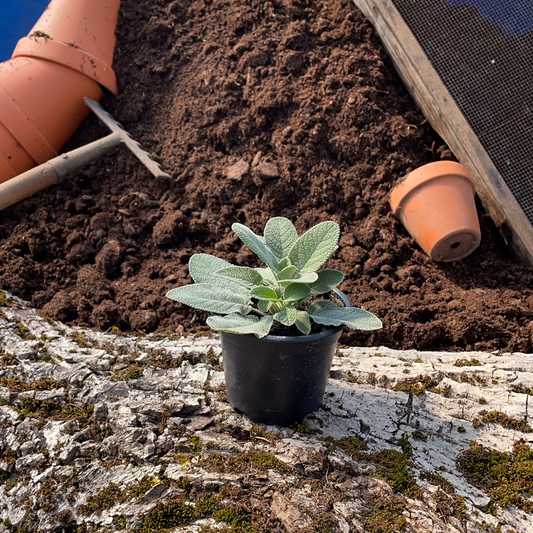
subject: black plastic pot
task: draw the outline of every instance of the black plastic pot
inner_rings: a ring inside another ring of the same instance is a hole
[[[275,425],[288,426],[300,420],[320,407],[324,393],[337,342],[342,333],[343,327],[335,327],[316,334],[291,337],[279,336],[269,336],[259,339],[252,335],[239,335],[221,332],[221,340],[227,395],[230,404],[237,411],[246,415],[255,422]],[[340,291],[336,291],[346,305],[350,305],[348,299]]]

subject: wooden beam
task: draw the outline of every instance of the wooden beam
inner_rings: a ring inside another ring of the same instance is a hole
[[[533,228],[513,195],[432,65],[408,26],[391,0],[353,0],[355,4],[369,20],[375,28],[408,90],[432,126],[445,141],[458,159],[469,171],[476,187],[476,191],[486,209],[499,229],[505,241],[519,258],[533,266]]]

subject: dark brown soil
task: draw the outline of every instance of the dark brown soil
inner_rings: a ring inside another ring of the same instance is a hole
[[[438,349],[532,350],[533,323],[533,271],[514,260],[490,220],[481,210],[482,244],[469,258],[455,264],[435,264],[421,251],[390,212],[387,196],[394,182],[408,171],[431,161],[453,157],[412,102],[370,25],[348,0],[123,0],[114,63],[121,89],[120,97],[106,96],[102,103],[161,163],[174,179],[156,181],[124,147],[90,166],[74,178],[0,213],[0,286],[27,300],[53,318],[98,328],[195,332],[205,328],[203,315],[165,299],[166,290],[188,282],[187,261],[194,252],[213,253],[238,264],[251,264],[252,256],[240,244],[229,228],[237,220],[260,232],[270,216],[282,215],[294,220],[300,232],[322,220],[333,219],[342,226],[341,245],[330,265],[348,274],[342,288],[354,303],[379,315],[385,328],[374,334],[346,333],[343,342],[404,348]],[[65,149],[87,143],[107,133],[94,117],[88,118]]]

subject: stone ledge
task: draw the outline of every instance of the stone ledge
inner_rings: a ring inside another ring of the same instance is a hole
[[[60,525],[86,527],[78,531],[137,531],[146,517],[160,517],[176,502],[184,502],[182,523],[170,522],[175,531],[227,530],[230,512],[241,509],[248,527],[262,523],[265,531],[361,531],[371,531],[373,518],[386,515],[391,531],[434,532],[533,532],[532,515],[513,508],[498,508],[496,516],[483,512],[490,499],[484,492],[468,483],[457,467],[457,460],[473,440],[484,447],[508,453],[521,438],[530,443],[528,429],[528,400],[533,384],[533,355],[399,351],[384,348],[341,347],[334,360],[323,406],[294,429],[258,426],[233,411],[225,399],[219,344],[215,336],[198,337],[132,336],[73,328],[43,319],[21,301],[13,298],[11,307],[0,308],[0,520],[0,532],[16,527],[31,531],[52,531]],[[406,467],[418,492],[393,491],[394,482],[376,459],[386,449]],[[216,511],[199,512],[207,494]]]

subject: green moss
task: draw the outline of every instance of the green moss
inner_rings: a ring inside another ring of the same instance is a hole
[[[182,358],[174,356],[166,350],[162,349],[152,349],[148,354],[148,361],[150,365],[159,368],[176,368],[180,367],[182,363]]]
[[[229,507],[227,508],[220,509],[213,514],[213,519],[219,522],[223,522],[231,526],[244,529],[246,531],[251,523],[251,515],[245,509],[237,507]]]
[[[0,347],[0,366],[14,366],[19,364],[19,362],[15,354],[11,354],[4,351],[4,349]]]
[[[75,342],[82,348],[90,348],[95,347],[95,343],[86,337],[81,332],[77,332],[75,333],[69,334],[69,338],[70,338]]]
[[[37,380],[30,382],[25,382],[18,376],[2,376],[0,379],[0,385],[7,388],[13,392],[22,392],[34,390],[51,390],[63,387],[61,383],[50,378],[46,378],[42,377]]]
[[[359,452],[368,450],[368,447],[365,442],[360,440],[355,437],[344,437],[338,440],[336,440],[331,437],[327,437],[325,440],[330,446],[332,445],[336,446],[340,448],[350,456],[356,458],[360,457]]]
[[[285,463],[277,458],[272,454],[262,451],[255,453],[251,453],[248,458],[250,465],[254,468],[261,470],[275,470],[282,473],[287,473],[291,470],[289,466]]]
[[[148,476],[144,476],[139,482],[132,485],[123,490],[119,498],[121,502],[124,502],[131,499],[137,499],[143,497],[152,487],[156,486],[160,482],[156,478]]]
[[[457,462],[459,469],[471,484],[485,491],[492,498],[487,510],[492,512],[497,504],[502,507],[516,507],[528,513],[533,512],[533,501],[526,496],[533,496],[533,450],[522,440],[514,444],[512,452],[501,452],[489,449],[475,442],[470,442],[470,447],[459,455]]]
[[[267,441],[271,444],[278,439],[278,436],[274,434],[269,432],[262,428],[254,425],[250,430],[250,437],[253,438],[262,440]]]
[[[197,520],[214,515],[217,511],[218,501],[218,497],[208,496],[199,499],[195,502],[189,502],[186,497],[168,502],[159,502],[156,507],[143,518],[140,533],[150,533],[154,531],[166,530],[172,528],[189,524]]]
[[[215,366],[219,364],[219,356],[217,356],[213,348],[214,347],[210,347],[206,353],[205,356],[205,362],[211,366]]]
[[[17,456],[15,452],[12,448],[8,447],[4,447],[0,453],[0,458],[8,464],[12,464],[16,462]]]
[[[16,318],[13,318],[12,321],[14,322],[15,326],[15,331],[18,336],[23,340],[35,340],[36,338],[30,331],[30,329],[23,324],[20,319]]]
[[[399,497],[389,498],[380,497],[372,500],[371,510],[363,513],[364,520],[363,525],[364,531],[370,533],[400,533],[405,531],[406,519],[403,513],[405,510],[405,505]]]
[[[7,471],[0,468],[0,484],[4,484],[9,478],[10,477],[10,473]]]
[[[291,471],[291,467],[271,454],[263,451],[257,452],[250,452],[237,456],[232,456],[220,454],[210,454],[202,460],[200,464],[205,470],[226,473],[224,472],[244,473],[250,470],[250,468],[261,471],[274,470],[286,474]]]
[[[422,393],[424,393],[429,389],[436,387],[438,383],[435,379],[430,376],[417,375],[417,377],[409,378],[400,381],[394,386],[393,390],[398,391],[405,392],[409,392],[417,396]]]
[[[391,449],[387,449],[368,455],[368,459],[377,466],[377,471],[378,475],[390,484],[394,492],[404,493],[413,492],[416,487],[416,483],[414,478],[407,468],[412,465],[404,453]]]
[[[431,392],[438,394],[440,394],[446,398],[450,397],[451,393],[451,385],[447,384],[443,385],[440,385],[431,389]]]
[[[456,376],[449,376],[453,379],[462,383],[468,383],[474,385],[474,386],[479,385],[486,385],[486,378],[482,374],[476,373],[470,373],[464,372]]]
[[[183,500],[177,500],[165,503],[159,502],[147,515],[143,517],[140,533],[150,533],[154,531],[158,531],[163,529],[167,529],[189,524],[196,519],[194,508],[189,504]]]
[[[100,514],[102,511],[110,508],[117,503],[124,503],[134,499],[142,498],[151,488],[159,483],[158,479],[148,476],[144,476],[140,481],[125,488],[121,489],[117,485],[112,483],[96,494],[88,496],[86,503],[79,507],[79,514],[87,516],[95,513]]]
[[[472,424],[475,428],[480,426],[484,423],[499,423],[502,427],[519,431],[525,433],[529,433],[533,432],[533,428],[522,418],[514,418],[500,411],[489,411],[483,410],[478,413],[480,417],[473,419]]]
[[[472,366],[482,366],[482,364],[478,359],[474,358],[467,359],[463,358],[460,358],[455,361],[453,366],[459,367]]]
[[[112,381],[122,381],[126,380],[138,379],[142,376],[144,372],[144,368],[138,364],[134,364],[120,371],[114,373],[111,377]]]
[[[78,511],[81,515],[86,516],[90,515],[94,513],[99,514],[103,511],[110,508],[117,503],[120,493],[118,486],[112,483],[101,491],[94,495],[89,495],[87,498],[86,503],[79,506]]]
[[[409,470],[412,465],[409,459],[412,457],[412,447],[408,440],[407,435],[403,435],[398,441],[398,445],[401,447],[402,451],[387,449],[372,453],[366,453],[367,448],[365,443],[353,437],[335,440],[330,437],[325,439],[329,446],[330,451],[335,446],[340,448],[353,458],[361,462],[369,462],[376,465],[377,475],[389,483],[394,491],[404,494],[409,497],[414,498],[421,498],[421,492],[414,477]]]
[[[338,530],[337,526],[337,522],[327,513],[321,513],[311,517],[313,526],[313,533],[331,533]]]
[[[0,290],[0,307],[8,307],[8,308],[13,306],[13,300],[10,296],[9,298],[4,291]]]
[[[78,406],[71,403],[64,404],[56,400],[38,400],[34,398],[23,398],[19,398],[21,405],[17,410],[23,417],[31,417],[41,419],[66,420],[77,419],[83,428],[88,424],[93,412],[93,405]]]
[[[123,515],[117,515],[113,517],[112,524],[116,530],[120,531],[121,530],[125,529],[127,521],[126,522],[126,517]]]
[[[301,421],[293,424],[289,427],[294,431],[303,434],[308,434],[310,435],[318,433],[319,431],[311,428],[307,420],[303,420]]]
[[[201,455],[202,449],[201,441],[198,437],[194,436],[194,437],[189,438],[187,442],[188,445],[191,449],[193,454],[197,456]]]
[[[137,379],[141,377],[142,377],[144,369],[138,366],[132,366],[134,367],[130,367],[124,375],[124,379],[126,380]]]

